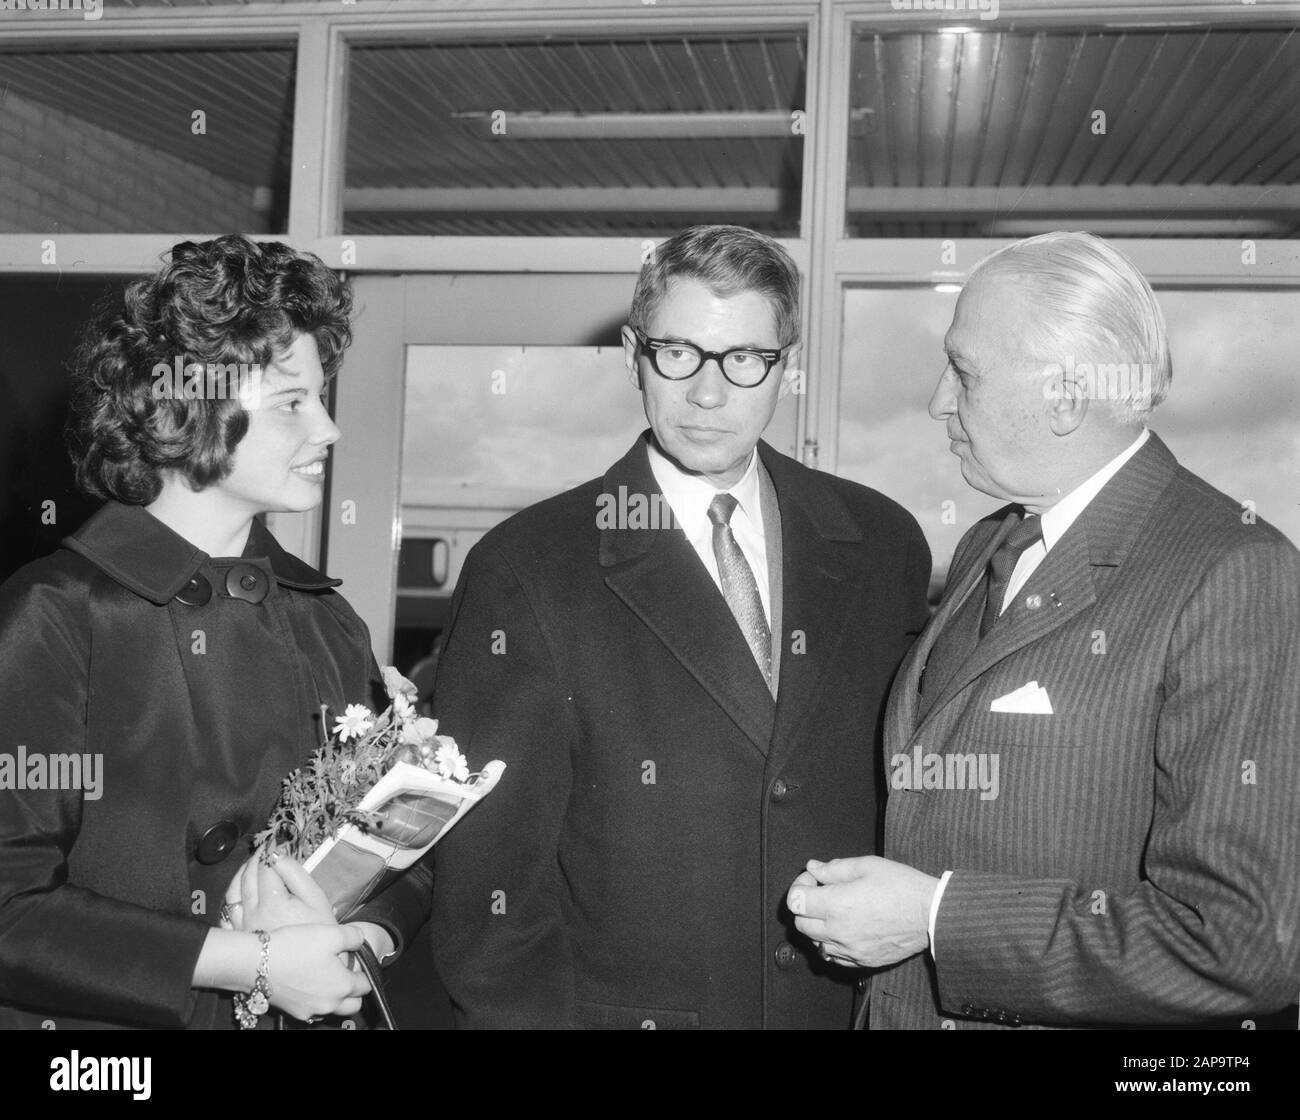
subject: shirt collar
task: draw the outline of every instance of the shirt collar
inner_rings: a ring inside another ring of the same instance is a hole
[[[652,438],[647,440],[647,449],[651,470],[673,513],[689,538],[694,539],[708,522],[707,512],[710,504],[719,493],[730,493],[737,501],[739,508],[761,534],[762,520],[757,451],[752,449],[746,469],[736,484],[725,490],[720,490],[701,477],[684,471],[661,452]]]
[[[78,531],[63,540],[63,545],[89,560],[122,586],[160,606],[174,599],[209,557],[142,507],[110,501],[88,520]],[[242,557],[248,559],[265,557],[278,583],[299,590],[318,591],[338,586],[342,581],[330,578],[284,550],[265,526],[254,520]]]
[[[1086,507],[1125,464],[1149,440],[1150,432],[1146,427],[1132,444],[1041,515],[1041,525],[1044,550],[1051,550]]]

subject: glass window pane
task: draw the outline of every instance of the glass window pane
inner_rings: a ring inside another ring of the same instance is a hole
[[[760,34],[524,39],[394,46],[356,45],[351,52],[344,214],[346,232],[374,234],[596,235],[659,236],[698,221],[736,221],[778,236],[797,236],[800,212],[806,37],[800,32]]]
[[[4,93],[0,123],[0,232],[146,233],[150,232],[275,233],[286,230],[291,158],[295,48],[282,46],[203,50],[85,49],[0,53],[0,88]]]
[[[1164,289],[1158,292],[1169,330],[1174,375],[1168,398],[1154,413],[1151,425],[1186,467],[1238,501],[1253,501],[1256,512],[1300,545],[1300,443],[1296,436],[1300,388],[1293,370],[1298,293],[1293,291]],[[877,488],[907,507],[918,519],[933,551],[936,587],[942,584],[957,541],[973,522],[1005,504],[972,490],[962,478],[957,459],[948,451],[943,426],[928,416],[927,405],[945,362],[941,347],[957,300],[956,292],[929,287],[885,288],[851,287],[844,291],[844,359],[840,403],[838,474]]]
[[[504,502],[513,511],[596,477],[623,454],[646,424],[639,397],[626,378],[622,348],[561,346],[466,346],[414,345],[408,347],[402,478],[403,505],[491,507]]]
[[[1295,187],[1300,181],[1300,136],[1294,109],[1300,98],[1300,36],[1292,29],[1055,30],[1047,32],[1005,30],[975,18],[951,21],[918,10],[915,21],[926,30],[881,33],[859,28],[852,49],[847,230],[849,237],[1010,237],[1078,226],[1111,236],[1296,237],[1300,228]]]

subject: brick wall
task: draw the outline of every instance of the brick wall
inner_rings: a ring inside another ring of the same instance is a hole
[[[252,188],[37,102],[10,93],[0,99],[0,232],[21,233],[268,232],[266,216],[252,208]],[[194,144],[202,144],[205,138],[196,135]]]

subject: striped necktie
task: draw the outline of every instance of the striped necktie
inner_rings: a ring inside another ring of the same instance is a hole
[[[1021,521],[1018,514],[1010,514],[1019,521],[1011,530],[990,559],[988,566],[988,580],[986,601],[979,632],[981,639],[995,626],[1001,614],[1006,592],[1021,554],[1042,538],[1041,518],[1036,515],[1026,515]]]
[[[764,677],[770,681],[771,663],[771,636],[755,577],[728,523],[739,502],[730,493],[718,493],[708,507],[708,516],[713,525],[712,542],[725,600],[739,626]]]

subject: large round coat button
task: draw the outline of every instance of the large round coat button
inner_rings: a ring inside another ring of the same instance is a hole
[[[268,594],[269,586],[264,572],[255,565],[239,563],[230,568],[226,576],[226,591],[231,597],[255,604],[262,602]]]
[[[210,865],[218,863],[225,859],[236,847],[240,834],[238,826],[230,820],[222,820],[210,826],[203,834],[198,841],[195,854],[198,861],[203,864]]]
[[[771,786],[771,797],[773,801],[779,802],[785,799],[790,793],[790,789],[786,782],[781,778],[777,778]]]
[[[190,606],[203,606],[212,598],[212,588],[210,582],[200,574],[195,574],[175,596],[177,601]]]
[[[787,942],[782,942],[774,952],[774,958],[776,963],[779,968],[786,969],[790,967],[795,961],[797,957],[797,952],[793,945]]]

